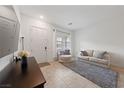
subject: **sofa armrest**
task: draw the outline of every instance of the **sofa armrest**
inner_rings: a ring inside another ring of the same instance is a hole
[[[106,52],[104,55],[103,59],[107,60],[108,62],[108,66],[109,68],[111,63],[110,58],[110,53]]]

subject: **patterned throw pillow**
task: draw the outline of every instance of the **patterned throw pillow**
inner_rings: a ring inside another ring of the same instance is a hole
[[[88,56],[88,53],[85,51],[81,51],[81,56]]]

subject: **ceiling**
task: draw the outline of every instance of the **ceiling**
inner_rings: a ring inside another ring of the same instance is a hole
[[[52,25],[60,27],[66,29],[74,31],[77,30],[82,29],[88,26],[100,21],[100,20],[104,20],[106,18],[110,17],[124,14],[123,11],[124,13],[124,6],[96,6],[88,5],[90,6],[86,5],[21,5],[23,6],[19,6],[19,8],[21,12],[22,13],[38,18],[40,18],[40,15],[42,15],[44,16],[44,20],[52,24]],[[72,25],[67,25],[70,23],[72,23]]]

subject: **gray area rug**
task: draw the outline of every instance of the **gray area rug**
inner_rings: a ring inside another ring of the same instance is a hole
[[[91,81],[100,86],[100,87],[107,88],[116,88],[117,86],[117,79],[118,73],[111,70],[110,69],[98,66],[84,62],[80,61],[76,61],[74,62],[59,62],[61,63],[65,66],[69,68],[79,74]]]

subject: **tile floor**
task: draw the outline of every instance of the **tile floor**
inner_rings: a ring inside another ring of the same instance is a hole
[[[42,67],[41,66],[41,71],[42,71],[47,82],[45,85],[46,88],[97,88],[101,87],[97,85],[85,78],[74,72],[61,64],[57,62],[51,62],[50,65]],[[116,68],[112,68],[112,70],[117,71],[119,73],[118,76],[118,85],[117,83],[118,88],[124,88],[124,73],[121,69],[121,72],[119,68],[119,70]]]

